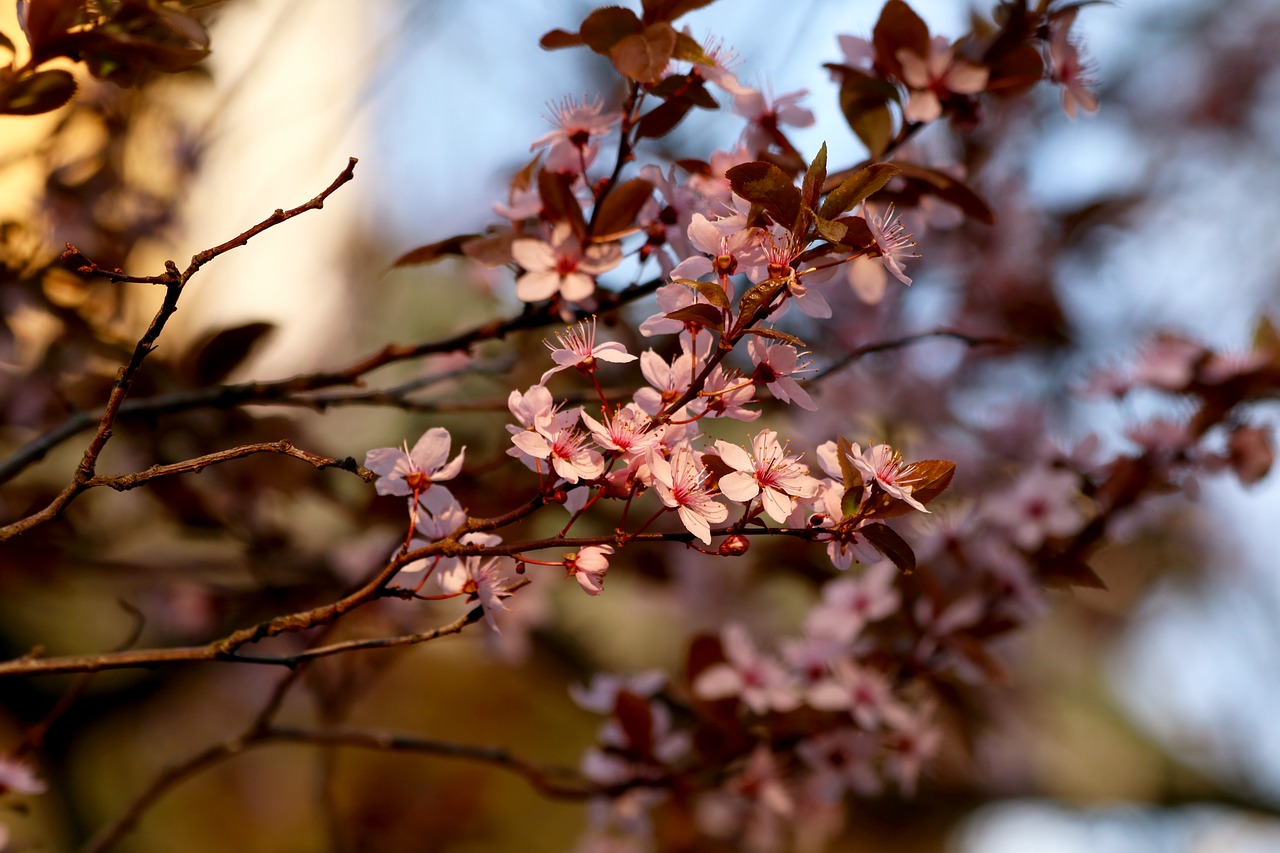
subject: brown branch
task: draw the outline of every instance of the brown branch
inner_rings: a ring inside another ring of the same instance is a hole
[[[900,338],[863,345],[854,348],[840,358],[820,370],[806,381],[810,383],[816,382],[869,354],[903,348],[934,338],[943,338],[955,340],[970,346],[992,346],[1015,347],[1020,343],[1016,340],[1005,337],[994,337],[978,336],[946,328],[940,328],[908,335]]]
[[[163,284],[166,290],[162,304],[136,345],[127,363],[120,369],[95,433],[84,452],[71,482],[45,508],[0,529],[0,541],[16,536],[58,517],[66,507],[91,485],[100,454],[111,437],[117,415],[145,359],[156,346],[156,342],[173,313],[186,284],[206,264],[222,254],[246,244],[252,237],[307,211],[321,208],[330,195],[353,178],[356,159],[350,158],[346,167],[323,192],[305,203],[287,211],[279,209],[262,221],[223,243],[194,255],[186,269],[180,272],[175,262],[167,259],[163,276],[130,277],[119,271],[109,272],[100,270],[90,262],[89,272],[119,281],[140,281]],[[80,254],[69,245],[68,254]]]
[[[251,749],[273,744],[289,743],[322,746],[340,746],[383,751],[426,754],[486,764],[517,774],[545,796],[564,799],[584,799],[602,791],[582,781],[580,775],[568,768],[544,767],[519,758],[502,748],[474,746],[388,732],[346,728],[311,729],[276,725],[266,722],[240,735],[206,749],[188,759],[165,770],[141,793],[119,817],[103,829],[81,849],[81,853],[103,853],[121,840],[151,806],[174,787],[208,768]]]
[[[362,467],[352,458],[338,459],[317,455],[295,447],[288,441],[282,441],[251,444],[212,453],[168,465],[156,465],[138,473],[109,476],[96,476],[85,485],[89,487],[105,486],[117,491],[127,491],[156,479],[186,473],[198,473],[209,466],[262,453],[275,453],[300,459],[320,470],[328,468],[337,468],[354,473],[366,482],[373,482],[377,476],[374,472]]]

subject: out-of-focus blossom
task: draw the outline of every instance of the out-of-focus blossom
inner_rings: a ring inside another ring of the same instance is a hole
[[[910,91],[909,101],[903,110],[906,120],[917,122],[932,122],[942,115],[942,100],[955,95],[973,95],[985,90],[990,72],[987,68],[954,57],[952,47],[945,37],[935,37],[930,43],[928,57],[922,57],[907,49],[898,50],[896,57],[902,66],[903,79]]]
[[[43,794],[47,789],[46,783],[38,778],[32,768],[20,760],[7,756],[0,756],[0,795],[7,793],[30,794]]]
[[[1041,465],[1022,474],[1012,487],[988,499],[983,506],[983,514],[990,521],[1006,530],[1011,540],[1020,547],[1029,551],[1038,548],[1046,537],[1070,536],[1082,527],[1086,519],[1079,490],[1079,477],[1072,472]]]
[[[710,667],[699,675],[693,686],[694,693],[700,698],[714,700],[737,697],[756,714],[764,714],[770,711],[788,712],[799,707],[801,702],[795,678],[773,657],[759,652],[744,628],[737,624],[731,624],[722,630],[722,645],[727,661]]]
[[[896,568],[889,560],[881,560],[870,566],[859,577],[841,578],[830,581],[823,585],[821,602],[811,610],[806,619],[806,632],[812,635],[834,637],[850,643],[860,632],[866,624],[882,619],[897,611],[900,603],[900,596],[894,585],[897,574]]]
[[[1049,46],[1051,71],[1051,78],[1062,86],[1062,108],[1069,118],[1075,119],[1079,109],[1092,114],[1098,110],[1098,101],[1091,89],[1095,86],[1089,65],[1084,61],[1080,49],[1070,38],[1070,30],[1079,9],[1074,8],[1056,17],[1052,22]]]
[[[604,102],[599,96],[589,97],[585,93],[581,101],[567,96],[560,103],[550,105],[547,119],[555,128],[530,145],[531,151],[541,148],[548,148],[543,167],[551,171],[568,172],[581,172],[593,162],[600,146],[596,138],[606,134],[621,120],[621,112],[603,112]]]

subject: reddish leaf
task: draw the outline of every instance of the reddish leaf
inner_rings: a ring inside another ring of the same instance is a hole
[[[786,284],[785,279],[768,279],[754,285],[746,291],[740,300],[738,308],[739,322],[749,327],[758,312],[771,303],[778,293]]]
[[[4,33],[0,32],[0,47],[12,54],[16,54],[16,47],[12,41]]]
[[[755,335],[764,338],[785,342],[797,347],[805,347],[806,345],[804,341],[793,335],[773,329],[756,327],[752,327],[744,330],[746,333]]]
[[[695,325],[700,327],[714,329],[718,331],[722,329],[723,319],[721,312],[713,306],[703,303],[697,303],[668,313],[664,317],[680,322]]]
[[[805,204],[812,208],[816,208],[826,179],[827,169],[827,147],[824,141],[818,153],[805,171],[802,187],[802,198]]]
[[[579,33],[566,31],[561,29],[554,29],[544,34],[539,41],[540,46],[547,50],[553,50],[584,45],[585,41]]]
[[[653,750],[653,719],[649,701],[627,690],[620,690],[615,698],[614,713],[625,736],[631,751],[638,757],[651,757]]]
[[[614,45],[626,36],[640,33],[643,29],[643,24],[631,10],[620,7],[610,6],[593,10],[582,23],[579,32],[580,37],[594,52],[607,56]]]
[[[194,385],[201,387],[220,382],[253,353],[277,327],[273,323],[254,322],[220,330],[207,334],[194,344],[183,360],[182,372],[188,376]]]
[[[465,243],[482,236],[478,234],[465,234],[453,236],[431,244],[420,246],[403,254],[391,264],[391,268],[413,265],[430,263],[442,257],[453,255],[458,256],[464,256],[463,247]]]
[[[830,220],[814,215],[814,225],[815,229],[821,237],[831,243],[840,244],[845,243],[848,233],[848,227],[843,223],[836,220]]]
[[[880,553],[891,561],[902,573],[911,573],[915,569],[916,559],[913,551],[908,543],[898,534],[886,525],[878,523],[871,523],[858,529],[858,533],[862,534]]]
[[[646,27],[643,32],[624,36],[610,48],[608,54],[616,69],[627,78],[643,83],[658,83],[669,64],[676,45],[676,33],[669,23],[659,22]]]
[[[1097,573],[1081,559],[1070,555],[1054,555],[1040,562],[1039,578],[1047,587],[1056,588],[1081,587],[1106,590],[1107,586]]]
[[[635,220],[642,207],[652,196],[653,184],[644,179],[636,178],[615,186],[600,204],[595,219],[595,234],[599,237],[621,233],[636,227]]]
[[[572,186],[576,178],[574,174],[543,171],[538,173],[538,185],[544,208],[544,215],[548,215],[550,219],[567,222],[576,236],[581,240],[586,236],[586,224],[579,201],[573,193]]]
[[[713,666],[725,662],[726,658],[719,637],[699,633],[690,643],[686,664],[686,676],[689,683],[693,683],[704,672]]]
[[[802,210],[801,193],[786,173],[773,164],[762,161],[754,161],[729,168],[726,173],[734,193],[748,201],[762,206],[776,222],[786,228],[791,228],[798,218]]]
[[[923,186],[926,190],[940,199],[957,207],[972,219],[988,224],[994,224],[994,215],[991,209],[979,195],[961,181],[943,172],[905,161],[896,161],[895,164],[905,179]]]
[[[826,219],[833,219],[842,215],[867,198],[884,187],[892,177],[901,171],[899,166],[889,163],[873,163],[849,176],[828,194],[819,211],[819,215]]]
[[[1025,43],[1002,55],[990,65],[989,78],[984,91],[1008,97],[1024,93],[1042,80],[1044,76],[1044,62],[1040,51],[1030,44]]]
[[[956,467],[954,462],[947,460],[924,460],[909,464],[903,474],[903,478],[912,482],[911,496],[921,503],[927,504],[942,494],[952,481]]]
[[[710,5],[715,0],[642,0],[644,18],[645,22],[673,21],[691,11]]]
[[[18,78],[0,90],[0,113],[12,115],[33,115],[49,112],[66,104],[75,94],[77,86],[73,76],[65,70],[53,69],[33,73]]]
[[[680,61],[710,66],[714,65],[714,61],[705,51],[700,43],[684,32],[678,31],[676,36],[677,40],[673,53],[673,58]]]
[[[852,493],[861,493],[864,483],[862,475],[858,469],[853,466],[850,460],[852,453],[852,444],[842,436],[837,436],[837,457],[845,490],[846,496]]]
[[[674,98],[659,105],[642,116],[637,125],[637,136],[643,138],[659,138],[665,135],[675,128],[684,117],[690,112],[694,105],[692,101],[681,98]]]
[[[78,20],[84,7],[81,0],[27,0],[18,4],[19,23],[28,40],[35,62],[58,55],[55,45]]]
[[[721,285],[715,282],[698,281],[686,279],[674,279],[675,283],[681,284],[695,290],[709,303],[727,312],[732,307],[727,295]]]
[[[873,42],[877,63],[898,78],[902,77],[902,68],[897,56],[899,50],[906,50],[923,59],[930,57],[930,35],[927,25],[904,0],[888,0],[873,31]]]
[[[894,135],[894,120],[888,104],[898,97],[897,90],[886,81],[849,68],[843,75],[839,97],[841,111],[850,127],[873,157],[878,157],[886,151]]]

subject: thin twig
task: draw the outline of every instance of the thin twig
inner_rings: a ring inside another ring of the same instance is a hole
[[[166,292],[162,304],[136,345],[127,363],[120,369],[95,433],[84,452],[71,482],[45,508],[0,529],[0,541],[16,536],[58,517],[68,505],[91,485],[99,457],[110,438],[117,415],[146,357],[155,349],[157,340],[177,307],[178,301],[186,285],[203,266],[223,254],[244,245],[255,236],[306,211],[320,209],[331,194],[353,178],[356,159],[350,158],[345,168],[323,192],[305,203],[289,210],[278,209],[262,221],[223,243],[195,254],[186,269],[180,272],[174,260],[166,260],[164,275],[141,277],[129,276],[120,271],[103,271],[90,261],[81,271],[119,281],[131,281],[164,284]],[[83,256],[69,244],[67,256]]]

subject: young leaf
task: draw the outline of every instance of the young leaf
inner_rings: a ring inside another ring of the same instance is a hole
[[[734,193],[751,203],[761,205],[777,223],[789,229],[796,221],[802,209],[801,194],[787,174],[773,164],[762,161],[754,161],[729,168],[726,173]]]
[[[637,124],[637,136],[641,138],[659,138],[665,135],[675,128],[684,117],[690,112],[694,105],[693,101],[681,97],[668,100],[660,104],[642,116]]]
[[[887,82],[854,69],[842,69],[843,77],[839,94],[840,107],[846,121],[873,158],[881,156],[888,148],[894,133],[894,120],[888,104],[898,98],[897,90]]]
[[[714,307],[704,303],[697,303],[666,313],[666,318],[680,322],[721,331],[723,327],[723,318],[721,312]]]
[[[757,312],[771,303],[778,293],[786,284],[785,279],[767,279],[751,287],[740,299],[738,308],[739,322],[748,326],[754,321]]]
[[[991,209],[979,195],[961,181],[943,172],[905,161],[894,163],[906,180],[926,186],[927,191],[944,201],[956,206],[970,218],[989,224],[994,224],[994,215]]]
[[[561,29],[553,29],[542,36],[539,41],[539,45],[546,50],[553,50],[584,45],[585,41],[579,33],[571,32]]]
[[[472,233],[453,236],[431,244],[420,246],[403,254],[391,264],[391,268],[430,263],[443,257],[451,255],[463,256],[463,247],[465,243],[482,235]]]
[[[900,50],[905,50],[923,59],[930,57],[930,35],[927,25],[904,0],[887,0],[873,31],[873,42],[877,62],[881,64],[895,76],[901,78],[902,67],[897,55]]]
[[[202,387],[220,382],[255,351],[276,328],[274,324],[266,322],[253,322],[208,333],[195,343],[182,361],[181,369],[195,386]]]
[[[886,525],[879,523],[872,523],[859,528],[858,532],[862,534],[880,553],[891,561],[901,571],[908,574],[914,571],[916,564],[916,557],[910,545],[898,534]]]
[[[891,163],[873,163],[849,176],[838,186],[830,192],[818,212],[820,217],[827,219],[834,219],[842,215],[870,196],[884,187],[892,177],[902,171],[900,167]]]
[[[643,83],[658,83],[669,64],[676,45],[676,33],[669,23],[659,22],[646,27],[642,32],[624,36],[609,48],[608,54],[616,69],[627,78]]]
[[[710,5],[715,0],[642,0],[643,13],[645,22],[666,21],[673,21],[691,11]]]
[[[811,208],[815,208],[826,180],[827,164],[827,147],[824,141],[818,153],[805,171],[802,188],[802,197],[805,204]]]
[[[615,698],[614,713],[626,738],[629,751],[638,757],[647,757],[651,755],[654,747],[652,738],[653,732],[653,719],[649,701],[627,690],[620,690]]]
[[[837,458],[841,473],[846,496],[853,492],[857,492],[860,496],[864,484],[861,472],[853,466],[850,460],[852,453],[852,444],[842,436],[837,436],[836,442],[837,446]]]
[[[956,467],[954,462],[947,460],[921,460],[908,465],[903,473],[903,478],[912,482],[911,496],[923,504],[928,504],[942,494],[952,481]]]
[[[595,235],[599,238],[627,231],[636,227],[635,220],[642,207],[652,197],[653,183],[636,177],[613,188],[601,203],[595,222]]]
[[[676,283],[692,288],[709,303],[725,311],[730,310],[732,306],[722,286],[715,282],[698,281],[686,279],[674,279]]]
[[[773,340],[782,341],[801,348],[807,346],[803,340],[793,335],[773,329],[756,327],[752,327],[744,330],[746,333]]]
[[[602,55],[608,56],[611,49],[626,36],[637,34],[643,31],[643,25],[639,18],[629,9],[615,6],[594,9],[582,23],[579,32],[580,37],[592,51]]]
[[[586,225],[579,202],[572,189],[575,177],[574,175],[543,170],[538,173],[539,192],[546,212],[554,220],[567,221],[575,235],[581,240],[586,236]]]
[[[21,76],[0,91],[0,113],[12,115],[34,115],[53,111],[67,103],[75,94],[77,86],[73,76],[65,70],[52,69]]]

